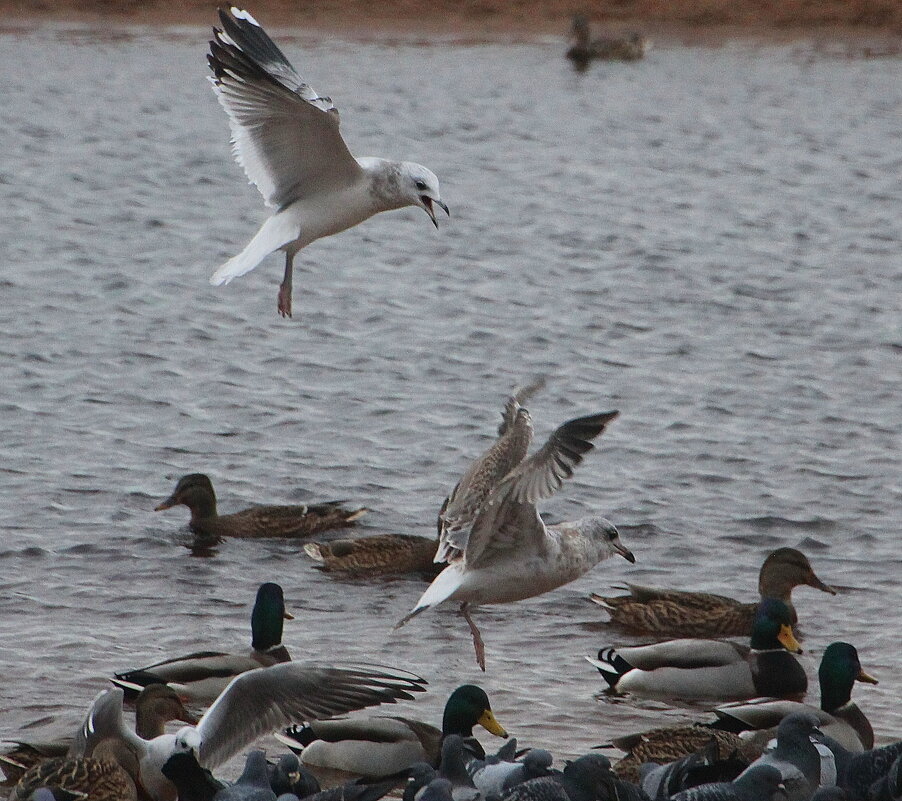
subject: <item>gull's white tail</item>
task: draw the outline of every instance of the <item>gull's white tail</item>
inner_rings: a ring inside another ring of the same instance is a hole
[[[422,595],[414,609],[410,612],[395,625],[395,629],[399,628],[411,619],[427,609],[432,607],[448,599],[460,588],[462,577],[460,563],[454,563],[443,570],[433,581]]]
[[[227,261],[214,272],[210,279],[210,283],[216,286],[229,283],[232,279],[251,271],[267,256],[299,238],[300,231],[297,219],[293,219],[282,213],[278,213],[267,219],[242,252]]]

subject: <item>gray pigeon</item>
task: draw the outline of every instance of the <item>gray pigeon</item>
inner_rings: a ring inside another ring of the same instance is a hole
[[[868,795],[869,801],[902,801],[902,756],[895,759],[886,775],[873,784],[869,790]]]
[[[504,780],[509,774],[517,770],[520,764],[514,761],[516,756],[517,744],[516,738],[511,738],[500,747],[496,754],[487,756],[483,759],[472,759],[467,764],[467,770],[477,788],[484,798],[501,795]]]
[[[275,765],[271,765],[268,770],[271,789],[278,795],[289,793],[301,798],[318,793],[321,789],[319,782],[311,771],[301,765],[297,756],[291,752],[281,756]]]
[[[781,721],[777,729],[777,744],[775,749],[764,754],[749,767],[743,775],[756,766],[765,764],[774,766],[780,770],[788,801],[809,801],[821,783],[821,755],[811,739],[813,734],[821,735],[817,727],[819,720],[814,714],[807,712],[798,712],[787,716]]]
[[[453,796],[452,791],[452,783],[447,779],[439,777],[433,779],[423,788],[423,792],[419,796],[419,801],[452,801]]]
[[[402,801],[417,801],[419,797],[425,789],[437,776],[436,770],[428,762],[417,762],[410,766],[408,779],[403,792]]]
[[[454,801],[475,801],[480,798],[480,794],[467,770],[464,739],[460,735],[452,734],[444,738],[441,748],[441,759],[439,767],[439,776],[448,780],[451,785],[451,790]]]
[[[554,777],[549,776],[526,781],[515,786],[503,796],[503,801],[570,801],[568,796],[561,783]]]
[[[719,782],[701,785],[680,792],[672,796],[672,801],[770,801],[782,785],[783,777],[781,771],[774,765],[761,764],[752,766],[733,782]]]
[[[843,789],[837,786],[832,786],[828,787],[820,787],[813,797],[811,801],[849,801],[849,796]]]
[[[545,776],[550,775],[553,758],[551,753],[543,749],[531,749],[518,764],[517,769],[506,776],[503,783],[502,793],[505,793],[520,783]]]
[[[868,799],[873,785],[888,775],[902,753],[902,741],[885,746],[858,753],[851,752],[832,738],[818,731],[816,739],[829,749],[835,761],[836,777],[835,783],[845,789],[851,799]]]
[[[272,790],[270,786],[265,753],[259,750],[254,750],[248,754],[244,770],[238,780],[233,784],[218,791],[214,797],[214,801],[276,801],[276,795]]]
[[[734,754],[725,758],[720,756],[719,744],[713,741],[701,750],[665,764],[650,762],[640,765],[641,786],[651,799],[668,799],[677,793],[703,784],[730,783],[739,776],[748,765],[748,761]]]

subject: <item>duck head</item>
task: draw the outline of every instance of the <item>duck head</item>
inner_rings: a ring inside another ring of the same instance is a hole
[[[447,702],[444,711],[442,729],[443,735],[457,734],[466,737],[471,737],[473,726],[480,725],[492,734],[507,739],[508,734],[497,720],[492,712],[488,697],[483,689],[475,685],[462,685],[453,692]]]

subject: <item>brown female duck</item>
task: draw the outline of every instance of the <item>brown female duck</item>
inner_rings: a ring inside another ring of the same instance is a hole
[[[352,539],[338,539],[323,543],[317,542],[305,544],[304,549],[308,556],[317,563],[316,567],[327,572],[339,572],[354,576],[371,576],[407,573],[421,573],[434,577],[445,565],[434,561],[438,541],[418,536],[399,534],[384,534]]]
[[[590,596],[592,601],[604,607],[610,615],[611,621],[634,631],[678,637],[698,637],[749,636],[759,603],[743,603],[728,597],[714,594],[655,588],[629,584],[630,595],[607,597],[596,594]],[[836,594],[835,590],[823,583],[813,570],[807,557],[795,548],[778,548],[765,559],[759,574],[759,590],[761,597],[777,598],[785,603],[789,609],[793,625],[797,624],[797,614],[791,600],[792,591],[796,586],[807,585],[831,594]]]
[[[366,509],[346,510],[338,501],[312,505],[278,505],[259,506],[222,516],[217,513],[216,496],[210,479],[204,474],[189,474],[181,478],[171,496],[157,506],[156,511],[168,509],[180,504],[187,506],[191,510],[190,529],[202,540],[217,540],[224,537],[259,538],[275,538],[304,537],[321,531],[350,525],[365,513]]]
[[[649,45],[648,38],[637,32],[632,32],[624,36],[591,38],[588,20],[580,13],[573,17],[570,35],[573,43],[567,51],[566,56],[578,71],[584,71],[592,60],[622,61],[635,61],[643,58]]]
[[[93,801],[137,801],[138,797],[135,782],[128,769],[119,764],[119,754],[106,753],[98,747],[95,757],[61,757],[48,760],[34,766],[25,773],[13,789],[9,797],[10,801],[26,801],[38,788],[46,787],[55,792],[63,790],[72,797],[89,799]],[[137,772],[137,762],[133,767]]]
[[[191,724],[197,723],[196,718],[186,710],[179,695],[171,688],[163,684],[153,684],[142,690],[135,700],[135,731],[142,739],[149,740],[164,733],[166,722],[176,720]],[[56,759],[66,756],[72,743],[72,737],[62,737],[48,742],[17,742],[15,746],[0,757],[0,764],[6,776],[6,782],[11,784],[20,780],[27,770],[50,759]]]

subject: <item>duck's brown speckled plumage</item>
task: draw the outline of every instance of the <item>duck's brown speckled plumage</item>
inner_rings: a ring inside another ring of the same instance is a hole
[[[171,688],[161,683],[144,688],[138,695],[135,701],[135,732],[144,739],[149,740],[164,733],[166,721],[179,720],[188,723],[195,723],[196,719],[185,708],[178,694]],[[73,737],[67,736],[56,740],[44,742],[17,742],[15,746],[0,756],[0,764],[6,777],[5,786],[17,783],[29,769],[48,760],[67,756]]]
[[[370,576],[389,574],[418,573],[433,577],[446,565],[434,563],[437,541],[418,536],[398,534],[386,534],[352,539],[338,539],[321,543],[317,542],[305,545],[305,552],[318,563],[316,567],[328,572],[341,572],[349,575]]]
[[[338,501],[307,505],[278,505],[258,506],[237,512],[223,515],[217,513],[216,498],[210,478],[203,474],[190,474],[181,478],[171,496],[157,506],[156,511],[168,509],[180,504],[188,506],[191,512],[190,528],[201,540],[217,540],[227,537],[256,538],[285,538],[309,536],[325,530],[348,526],[365,513],[366,509],[346,510]]]
[[[37,788],[46,787],[52,789],[61,788],[74,793],[83,793],[85,798],[91,801],[132,801],[138,798],[136,787],[128,772],[115,761],[108,758],[77,758],[61,757],[45,761],[29,769],[16,785],[10,797],[10,801],[25,801]]]
[[[743,603],[726,596],[640,586],[629,584],[630,595],[609,597],[593,594],[590,599],[606,608],[613,622],[634,631],[680,637],[749,636],[759,603]],[[778,598],[787,604],[794,624],[798,619],[791,598],[793,588],[804,584],[835,595],[835,590],[827,586],[816,576],[806,556],[794,548],[780,548],[771,553],[764,562],[759,574],[759,590],[761,597]]]
[[[700,725],[684,725],[686,726],[663,727],[615,739],[612,744],[628,753],[612,767],[620,778],[635,783],[639,783],[639,766],[646,762],[667,763],[708,748],[713,749],[712,756],[716,759],[735,758],[749,765],[762,753],[757,745],[747,742],[734,733],[714,730]]]

